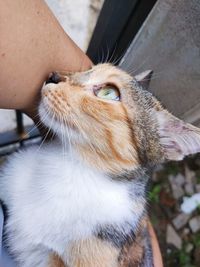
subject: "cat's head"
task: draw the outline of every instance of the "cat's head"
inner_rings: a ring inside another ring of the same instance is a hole
[[[109,64],[99,64],[88,71],[77,73],[52,73],[42,89],[42,98],[39,109],[41,120],[54,131],[63,143],[70,142],[71,147],[79,153],[83,160],[94,166],[105,171],[118,172],[124,170],[132,170],[140,166],[162,162],[165,160],[181,160],[185,156],[200,151],[200,130],[192,125],[187,124],[175,117],[162,107],[160,103],[148,91],[144,90],[145,85],[145,81],[151,73],[148,71],[137,76],[133,77],[116,67]]]

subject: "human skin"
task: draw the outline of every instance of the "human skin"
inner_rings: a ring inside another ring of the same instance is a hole
[[[155,232],[150,222],[148,224],[148,228],[151,239],[152,247],[153,251],[154,267],[163,267],[163,263],[161,254],[157,238],[155,234]]]
[[[17,109],[21,110],[37,121],[36,116],[37,107],[40,96],[40,88],[50,72],[57,70],[63,71],[64,70],[73,72],[86,70],[90,68],[92,64],[91,60],[83,53],[64,31],[44,1],[40,0],[29,1],[27,0],[0,0],[0,108],[11,109]],[[152,237],[152,241],[155,267],[162,267],[162,260],[157,240],[152,226],[149,223],[149,230]]]
[[[51,71],[59,70],[78,71],[87,69],[91,66],[91,62],[87,56],[82,52],[63,30],[56,19],[47,6],[44,1],[40,0],[29,1],[21,0],[0,0],[0,89],[0,108],[20,109],[33,116],[36,108],[40,89],[43,82]]]

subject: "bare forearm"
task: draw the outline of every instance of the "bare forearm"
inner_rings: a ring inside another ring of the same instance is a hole
[[[27,1],[29,0],[0,0],[0,108],[13,108],[23,110],[30,114],[34,113],[34,109],[38,100],[40,88],[48,73],[54,70],[58,70],[77,71],[89,68],[92,63],[87,57],[73,42],[65,33],[45,3],[41,0]]]

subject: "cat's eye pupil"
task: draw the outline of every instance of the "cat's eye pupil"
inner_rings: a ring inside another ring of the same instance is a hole
[[[120,99],[120,93],[118,89],[114,86],[110,85],[107,85],[99,89],[94,92],[96,96],[103,99],[110,100],[119,101]]]
[[[105,95],[108,95],[110,93],[110,89],[108,89],[105,93]]]

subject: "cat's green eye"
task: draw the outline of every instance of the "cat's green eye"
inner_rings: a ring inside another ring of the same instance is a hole
[[[107,85],[107,86],[101,88],[96,91],[95,94],[97,97],[108,100],[112,100],[119,101],[120,99],[120,94],[119,90],[115,87],[111,85]]]

